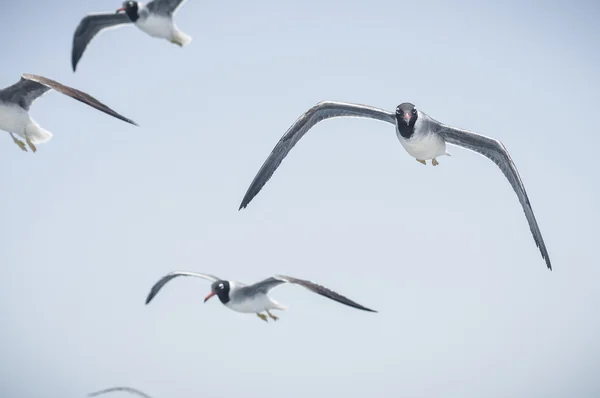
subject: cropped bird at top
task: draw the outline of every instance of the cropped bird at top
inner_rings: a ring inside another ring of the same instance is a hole
[[[127,392],[132,394],[137,395],[143,398],[152,398],[152,397],[137,389],[130,387],[125,386],[121,387],[117,387],[113,387],[105,389],[88,394],[88,397],[95,397],[104,394],[112,392]]]
[[[72,67],[74,72],[86,48],[95,36],[102,31],[107,29],[121,27],[129,24],[133,24],[151,37],[165,39],[181,47],[190,43],[192,39],[178,28],[173,21],[173,16],[178,8],[186,0],[153,0],[147,4],[131,0],[123,2],[122,7],[116,10],[116,13],[99,13],[89,14],[81,20],[74,34],[72,52]]]
[[[135,122],[119,114],[104,104],[82,91],[69,87],[50,79],[40,76],[29,74],[23,74],[19,82],[0,90],[0,130],[8,131],[13,140],[23,151],[27,151],[25,143],[14,136],[16,134],[25,139],[27,144],[34,153],[37,149],[35,145],[49,141],[52,137],[52,133],[40,127],[29,115],[30,108],[36,99],[53,89],[118,119],[137,126]]]
[[[361,310],[371,312],[376,312],[324,287],[309,281],[282,275],[276,275],[251,285],[235,281],[223,280],[213,275],[184,271],[173,271],[160,279],[152,288],[146,299],[146,305],[155,297],[164,285],[174,278],[180,276],[190,276],[205,279],[211,282],[211,291],[204,299],[205,304],[212,297],[216,295],[225,307],[240,313],[256,313],[258,317],[267,322],[267,317],[261,312],[265,312],[273,320],[278,320],[269,310],[283,310],[288,309],[268,296],[270,290],[284,283],[290,283],[302,286],[313,292],[345,305]]]
[[[504,145],[499,141],[476,133],[442,124],[429,116],[410,103],[402,103],[392,112],[365,105],[328,101],[322,101],[300,116],[281,138],[252,181],[238,209],[245,208],[261,190],[287,155],[296,144],[313,126],[326,119],[344,117],[376,119],[395,125],[397,138],[406,151],[419,162],[425,165],[427,160],[431,160],[433,167],[438,165],[438,157],[451,154],[446,151],[446,143],[457,145],[481,154],[494,162],[501,170],[512,186],[522,206],[535,242],[548,268],[552,269],[549,256],[524,186],[514,163]]]

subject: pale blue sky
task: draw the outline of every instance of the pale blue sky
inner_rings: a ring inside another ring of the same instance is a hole
[[[91,42],[74,75],[70,67],[71,34],[87,12],[115,10],[121,1],[8,2],[3,10],[1,86],[13,84],[23,72],[41,74],[86,91],[141,125],[137,129],[54,92],[35,102],[31,115],[55,136],[35,154],[21,152],[4,132],[0,141],[2,156],[0,315],[0,397],[80,398],[93,391],[115,385],[131,385],[159,398],[216,397],[487,397],[599,397],[600,346],[598,236],[600,193],[595,149],[599,147],[600,6],[594,2],[326,1],[188,1],[177,15],[177,25],[194,39],[183,49],[130,28],[108,31]],[[498,138],[507,146],[522,176],[552,260],[554,271],[548,271],[535,245],[515,193],[494,164],[478,155],[453,146],[437,167],[421,166],[402,149],[390,125],[366,120],[331,120],[318,125],[301,141],[246,211],[236,211],[251,180],[281,135],[307,109],[321,100],[358,102],[391,110],[407,100],[442,122]],[[353,310],[294,286],[277,287],[272,296],[290,307],[275,324],[225,309],[217,300],[202,304],[210,283],[187,278],[171,282],[148,307],[143,302],[154,281],[173,269],[193,270],[253,283],[277,272],[314,280],[380,312],[376,315]]]

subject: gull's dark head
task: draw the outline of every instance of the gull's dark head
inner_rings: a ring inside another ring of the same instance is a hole
[[[230,290],[230,284],[228,281],[220,280],[215,282],[211,286],[211,291],[205,298],[204,302],[206,302],[212,297],[216,295],[224,305],[226,303],[230,300],[229,294]]]
[[[116,10],[116,13],[125,12],[131,20],[133,22],[137,21],[139,17],[138,11],[139,7],[137,1],[129,0],[122,2],[122,7]]]
[[[396,109],[395,115],[398,129],[401,135],[405,138],[409,138],[414,132],[414,127],[418,117],[418,113],[416,107],[411,103],[403,103],[398,105]]]

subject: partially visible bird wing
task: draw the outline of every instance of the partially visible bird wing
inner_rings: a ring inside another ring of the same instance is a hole
[[[550,259],[523,183],[515,165],[509,153],[504,145],[499,141],[479,134],[445,125],[435,121],[435,128],[438,134],[443,137],[446,142],[463,147],[478,153],[493,161],[501,170],[512,186],[522,206],[528,222],[535,242],[540,251],[542,256],[546,263],[548,268],[552,270]]]
[[[74,34],[72,49],[72,67],[74,71],[86,48],[91,41],[100,31],[111,28],[115,28],[125,24],[133,23],[126,14],[106,13],[97,13],[88,15],[81,20]]]
[[[395,114],[381,109],[364,105],[329,101],[323,101],[314,106],[298,118],[294,124],[286,131],[260,169],[249,187],[241,203],[239,209],[245,208],[258,193],[271,177],[282,161],[301,138],[314,126],[321,121],[332,118],[343,117],[370,118],[386,122],[396,125]]]
[[[127,392],[138,395],[144,398],[152,398],[152,397],[146,394],[141,391],[134,388],[128,387],[113,387],[98,391],[88,394],[89,397],[94,397],[105,393],[114,392]]]
[[[164,276],[158,281],[154,284],[149,293],[146,300],[146,305],[156,296],[163,286],[171,280],[177,277],[182,276],[189,276],[196,277],[215,282],[221,279],[213,275],[184,271],[174,271]]]
[[[266,293],[277,286],[284,283],[290,283],[299,285],[313,292],[345,305],[358,309],[370,312],[377,312],[377,311],[367,308],[323,286],[314,283],[310,281],[300,279],[288,276],[280,275],[276,275],[248,287],[248,289],[251,289],[256,292]]]
[[[50,87],[21,77],[21,79],[16,83],[10,86],[0,90],[0,100],[6,102],[14,103],[22,107],[28,111],[35,100],[50,90]]]
[[[279,285],[286,283],[286,281],[272,277],[271,277],[251,285],[247,286],[247,290],[249,290],[249,295],[253,295],[257,293],[262,293],[267,294],[270,290]]]
[[[70,97],[109,115],[126,122],[137,126],[137,123],[121,115],[93,97],[81,91],[44,77],[30,74],[23,74],[20,84],[22,81],[25,88],[21,91],[21,95],[28,101],[28,106],[40,95],[47,91],[50,88]],[[33,91],[27,92],[26,89],[29,89]]]
[[[187,0],[153,0],[147,4],[147,8],[153,13],[164,15],[171,16],[179,6],[183,4]]]

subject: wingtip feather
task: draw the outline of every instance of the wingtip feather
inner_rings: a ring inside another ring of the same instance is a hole
[[[146,306],[147,305],[152,301],[156,294],[157,293],[153,290],[155,289],[151,289],[151,291],[149,292],[145,301]]]

